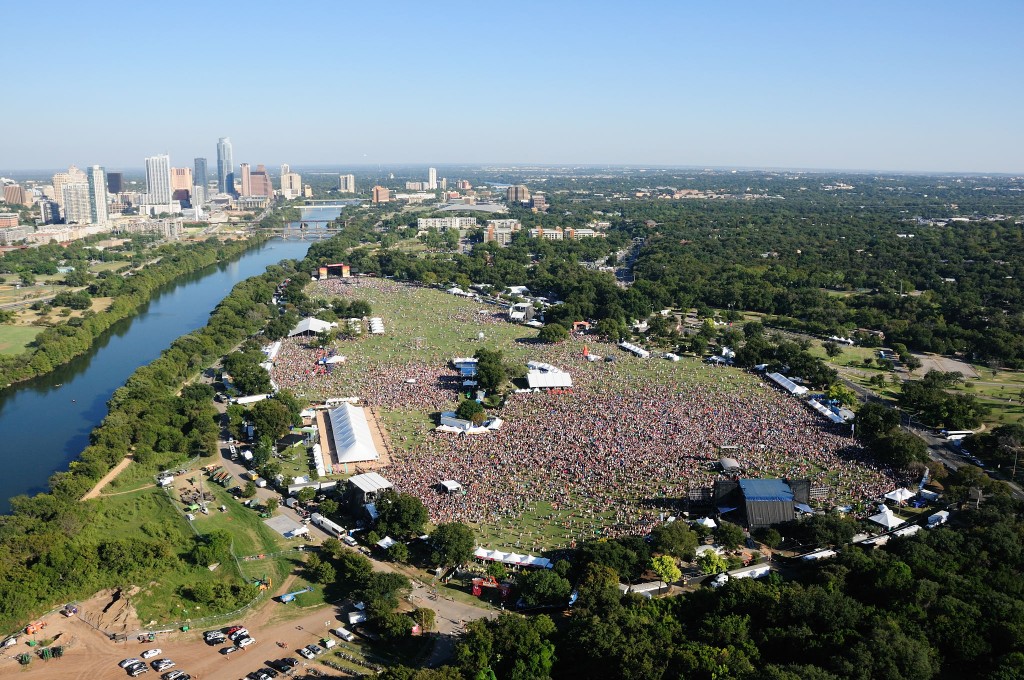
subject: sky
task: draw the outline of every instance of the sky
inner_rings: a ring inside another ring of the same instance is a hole
[[[217,137],[232,138],[235,162],[302,165],[477,164],[636,165],[1024,173],[1023,1],[773,2],[621,1],[476,2],[232,1],[119,2],[50,0],[44,13],[32,2],[4,2],[1,53],[8,74],[5,103],[0,109],[0,172],[101,164],[110,170],[142,167],[146,156],[169,152],[173,166],[190,166],[194,156],[205,156],[215,168]]]

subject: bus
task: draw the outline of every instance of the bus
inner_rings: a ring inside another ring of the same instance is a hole
[[[324,531],[336,537],[340,537],[345,533],[345,529],[339,525],[318,513],[313,513],[310,517],[312,523],[320,528]]]
[[[974,431],[964,430],[943,430],[939,433],[948,441],[959,441],[974,434]]]

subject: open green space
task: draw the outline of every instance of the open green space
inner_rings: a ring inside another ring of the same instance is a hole
[[[28,345],[34,340],[36,336],[43,328],[39,326],[27,325],[6,325],[0,325],[0,354],[9,354],[14,355],[23,352]]]

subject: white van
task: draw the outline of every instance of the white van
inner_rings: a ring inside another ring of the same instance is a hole
[[[339,628],[329,631],[339,638],[344,640],[347,642],[352,642],[355,638],[354,634],[343,627],[339,627]]]

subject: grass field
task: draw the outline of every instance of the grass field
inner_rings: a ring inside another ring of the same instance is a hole
[[[18,354],[24,351],[30,343],[34,340],[36,336],[43,328],[39,326],[29,325],[6,325],[0,325],[0,354]]]

